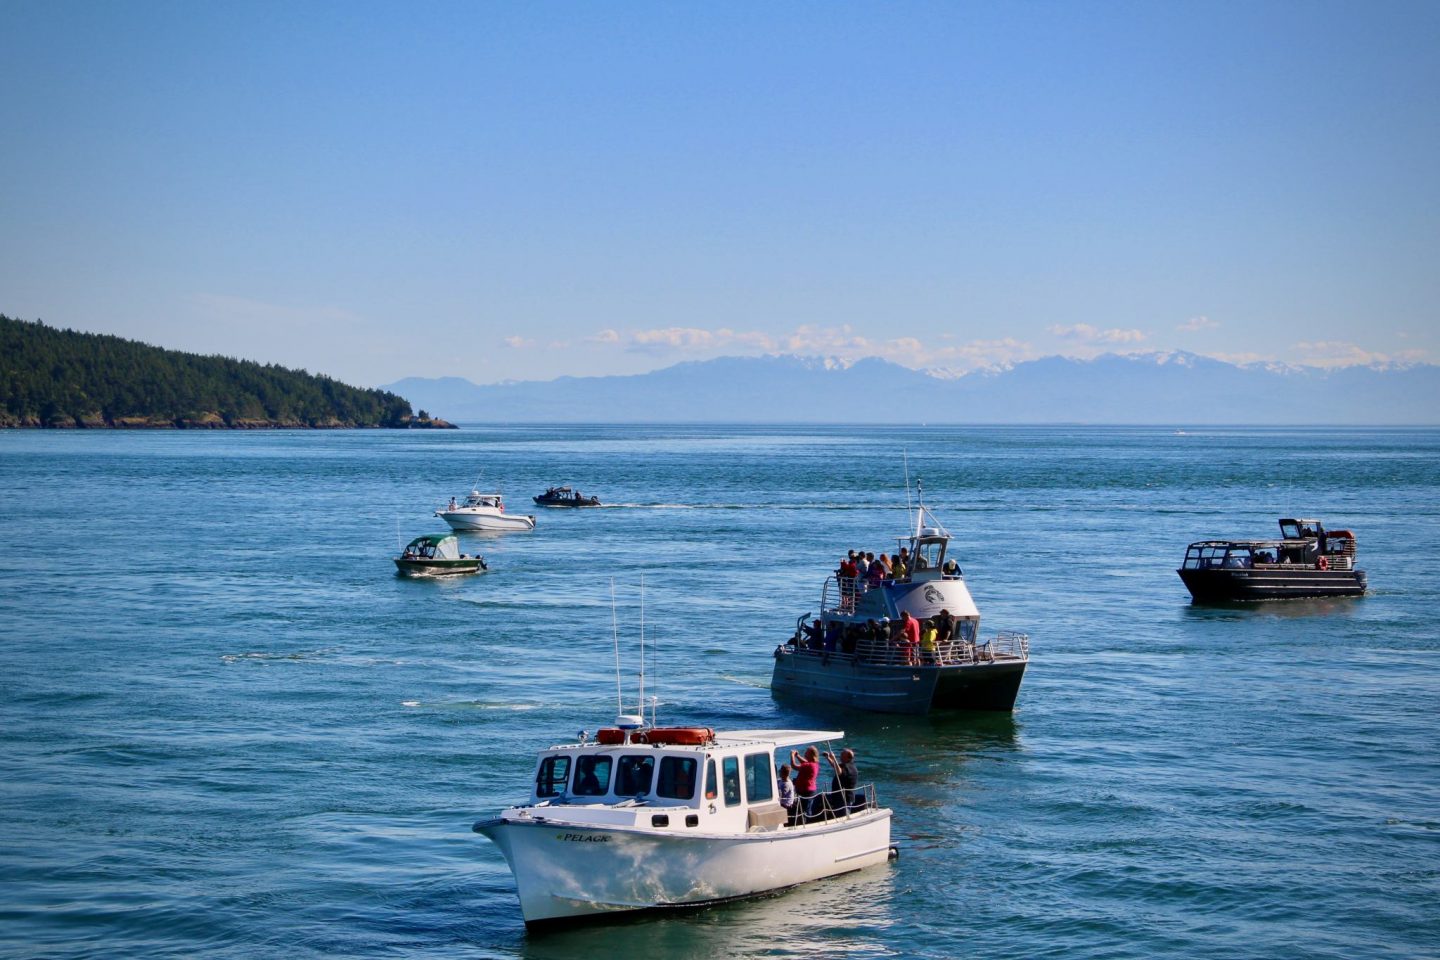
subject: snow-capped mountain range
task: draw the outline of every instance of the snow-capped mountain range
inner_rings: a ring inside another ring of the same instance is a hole
[[[478,385],[462,378],[408,378],[384,386],[421,408],[452,421],[543,422],[756,422],[1226,424],[1434,425],[1440,422],[1440,365],[1390,364],[1325,369],[1272,363],[1234,364],[1186,352],[1142,354],[1108,354],[1085,360],[1055,356],[963,373],[915,370],[874,357],[854,361],[784,355],[732,357],[681,363],[642,375],[583,377]]]

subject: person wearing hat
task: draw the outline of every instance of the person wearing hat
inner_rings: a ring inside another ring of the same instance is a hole
[[[830,808],[838,812],[843,812],[855,805],[856,799],[855,795],[859,785],[858,770],[854,762],[855,754],[851,748],[845,748],[840,752],[838,760],[833,752],[827,751],[824,755],[834,771],[831,784],[829,802]]]

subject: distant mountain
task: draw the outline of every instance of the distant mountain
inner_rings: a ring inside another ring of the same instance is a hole
[[[408,378],[385,386],[418,406],[443,408],[452,419],[506,422],[854,422],[897,423],[1298,424],[1427,425],[1440,423],[1440,367],[1426,364],[1328,369],[1257,364],[1237,365],[1188,353],[1154,353],[1137,355],[1106,355],[1090,360],[1050,357],[947,379],[871,357],[849,365],[822,358],[788,356],[734,357],[682,363],[646,374],[477,385],[461,378]]]
[[[442,421],[413,418],[410,404],[400,396],[380,390],[355,388],[326,377],[253,362],[173,351],[118,337],[57,329],[0,315],[0,427],[247,428],[285,427],[450,426]]]

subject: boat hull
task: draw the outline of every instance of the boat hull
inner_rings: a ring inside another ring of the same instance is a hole
[[[578,501],[572,500],[547,500],[539,496],[531,498],[539,506],[554,508],[570,508],[574,509],[598,507],[601,505],[598,499]]]
[[[481,564],[480,558],[454,559],[418,559],[397,558],[393,559],[399,573],[406,576],[434,576],[467,574],[479,572]]]
[[[478,823],[473,828],[499,846],[514,875],[525,923],[533,925],[605,916],[624,911],[697,906],[762,894],[883,863],[889,859],[891,810],[876,809],[844,819],[801,827],[736,835],[715,835],[571,824],[556,820],[504,817]]]
[[[772,695],[820,700],[867,711],[919,715],[935,709],[1012,712],[1028,661],[1008,658],[986,663],[909,666],[866,664],[842,655],[822,656],[781,647],[776,653],[771,685]]]
[[[459,531],[480,531],[484,530],[497,531],[528,530],[535,528],[535,519],[526,515],[504,514],[480,514],[461,512],[441,511],[437,513],[452,529]]]
[[[1366,572],[1358,570],[1232,568],[1182,569],[1176,571],[1196,602],[1221,602],[1355,596],[1364,595],[1368,586]]]

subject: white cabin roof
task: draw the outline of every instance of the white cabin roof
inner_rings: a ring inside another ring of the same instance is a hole
[[[844,739],[844,731],[784,730],[761,730],[723,731],[716,732],[716,744],[725,745],[741,743],[770,742],[778,749],[810,744],[820,741]]]

